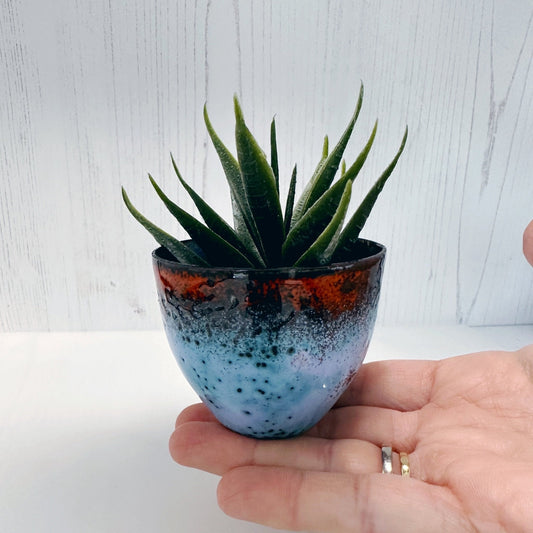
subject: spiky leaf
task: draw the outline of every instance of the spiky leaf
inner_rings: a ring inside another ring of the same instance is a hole
[[[295,196],[297,173],[297,165],[295,164],[292,174],[287,197],[284,218],[284,230],[286,236],[289,233],[292,217]]]
[[[158,227],[141,214],[132,204],[124,188],[122,188],[122,195],[124,203],[132,215],[140,224],[144,226],[160,245],[167,249],[178,261],[186,264],[202,266],[210,266],[207,262],[181,242],[170,235]]]
[[[264,153],[247,127],[237,97],[234,98],[236,124],[235,133],[238,159],[242,177],[242,182],[248,204],[258,230],[261,247],[264,251],[263,258],[268,266],[279,266],[281,258],[281,248],[284,236],[283,219],[273,171],[268,162]]]
[[[276,129],[275,120],[273,117],[271,124],[270,138],[271,154],[271,167],[274,175],[278,197],[279,197],[279,174],[278,157],[277,146]]]
[[[357,177],[369,154],[371,148],[373,144],[377,129],[378,122],[376,121],[374,127],[368,140],[365,146],[349,169],[341,173],[342,177],[346,176],[353,181]]]
[[[151,182],[158,195],[171,213],[187,232],[189,235],[204,252],[208,260],[212,264],[218,264],[226,266],[235,266],[252,267],[253,263],[233,246],[218,235],[191,215],[182,209],[168,198],[155,181],[152,176],[148,176]]]
[[[359,115],[362,104],[364,91],[362,82],[356,108],[349,123],[337,144],[325,160],[320,163],[311,179],[304,190],[296,206],[293,217],[293,224],[296,224],[310,207],[319,199],[330,186],[339,167],[345,149]]]
[[[315,266],[329,264],[339,235],[340,235],[342,227],[351,197],[352,181],[348,179],[338,207],[334,215],[329,223],[324,230],[310,247],[294,264],[294,266]]]
[[[324,161],[327,159],[329,151],[329,139],[328,135],[325,135],[323,143],[322,156],[322,160]]]
[[[179,180],[190,196],[195,204],[206,225],[213,231],[243,254],[256,266],[261,267],[265,266],[255,247],[250,250],[240,239],[235,230],[215,211],[206,203],[200,195],[195,192],[193,188],[188,185],[181,174],[171,153],[172,165]]]
[[[247,200],[238,161],[234,157],[217,135],[210,121],[207,111],[207,107],[204,105],[204,121],[213,144],[218,155],[226,177],[230,190],[236,230],[240,238],[249,250],[253,252],[253,248],[257,249],[262,256],[265,252],[256,246],[260,241],[259,234]]]
[[[346,225],[341,234],[336,248],[333,254],[333,260],[338,261],[346,260],[350,259],[350,255],[355,247],[361,231],[377,199],[385,184],[395,167],[401,154],[404,149],[408,134],[407,126],[399,149],[392,161],[372,187],[361,204]]]
[[[345,176],[340,179],[317,201],[291,229],[285,240],[282,251],[283,253],[283,261],[285,265],[291,265],[307,250],[327,226],[337,210],[347,183],[351,178]]]

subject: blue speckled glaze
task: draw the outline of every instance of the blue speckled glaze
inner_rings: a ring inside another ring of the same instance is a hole
[[[161,249],[154,251],[153,260],[164,325],[171,348],[182,371],[193,388],[222,424],[239,433],[256,438],[284,438],[298,435],[316,424],[333,405],[348,385],[362,363],[367,350],[375,321],[385,249],[376,243],[361,241],[367,257],[351,263],[343,263],[324,268],[255,270],[192,267],[169,260]]]

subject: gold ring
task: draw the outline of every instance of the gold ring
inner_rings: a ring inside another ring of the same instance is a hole
[[[404,477],[410,477],[410,471],[409,458],[407,453],[403,452],[400,453],[401,472],[401,476]]]

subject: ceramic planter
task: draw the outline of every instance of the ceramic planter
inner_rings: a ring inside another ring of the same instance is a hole
[[[238,433],[257,438],[284,438],[298,435],[313,426],[331,408],[350,382],[364,359],[375,322],[385,250],[383,246],[374,242],[360,240],[359,260],[314,268],[285,268],[261,270],[190,266],[171,260],[163,248],[153,251],[153,263],[165,330],[173,353],[187,380],[220,422]]]

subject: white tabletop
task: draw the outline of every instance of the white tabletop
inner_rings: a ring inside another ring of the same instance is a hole
[[[99,333],[25,333],[0,335],[0,531],[12,533],[152,532],[157,533],[250,533],[273,531],[263,527],[230,519],[219,510],[216,503],[217,477],[176,465],[169,456],[167,445],[178,411],[197,400],[175,363],[162,332],[103,332]],[[456,327],[434,328],[377,328],[366,361],[393,358],[439,358],[486,349],[515,349],[533,342],[533,326],[490,328]]]

